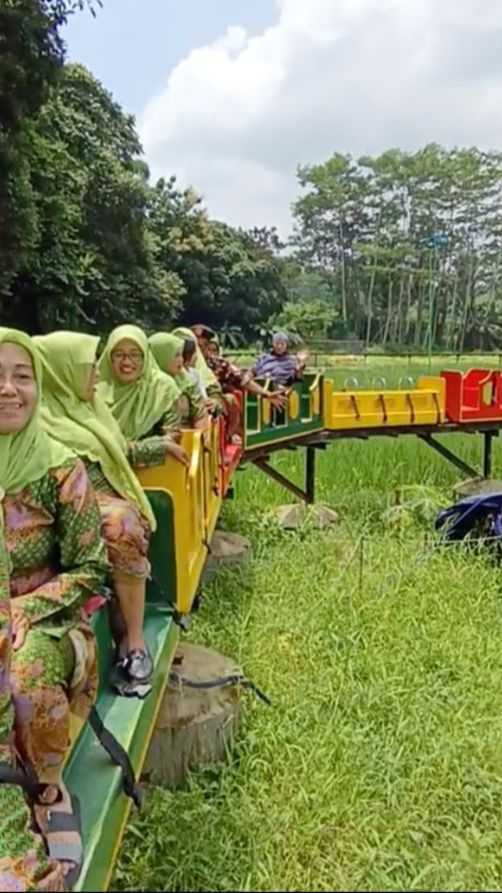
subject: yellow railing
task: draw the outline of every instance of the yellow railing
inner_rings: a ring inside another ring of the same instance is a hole
[[[187,430],[182,433],[181,443],[189,457],[189,468],[168,455],[163,465],[139,470],[138,478],[145,489],[167,492],[172,497],[173,507],[177,589],[176,596],[176,608],[181,613],[188,613],[196,595],[207,554],[208,529],[213,525],[214,505],[208,505],[206,489],[207,467],[211,464],[213,448],[207,453],[202,432]]]

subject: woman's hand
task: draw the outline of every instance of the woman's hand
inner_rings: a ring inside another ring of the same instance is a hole
[[[189,459],[187,454],[184,448],[168,439],[164,441],[166,452],[166,454],[170,455],[186,467],[188,467],[189,463]]]
[[[30,623],[28,619],[20,608],[16,608],[14,604],[11,609],[12,611],[12,646],[14,651],[18,651],[23,645],[30,627]]]
[[[286,401],[286,397],[283,392],[277,391],[279,392],[268,392],[268,398],[273,406],[280,408],[284,406]]]
[[[205,401],[205,406],[208,412],[210,413],[214,412],[214,411],[216,407],[216,402],[214,399],[208,398]]]
[[[306,366],[310,357],[310,354],[308,350],[302,350],[297,354],[298,366],[299,370],[303,370]]]
[[[209,430],[211,426],[210,416],[207,415],[197,421],[194,426],[195,430],[203,431],[203,433]]]

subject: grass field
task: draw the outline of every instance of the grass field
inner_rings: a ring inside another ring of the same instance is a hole
[[[242,731],[226,764],[196,771],[183,793],[152,790],[147,814],[130,825],[113,889],[180,891],[496,890],[502,888],[502,608],[498,569],[486,555],[467,554],[463,549],[434,550],[431,544],[432,519],[438,506],[449,503],[456,472],[415,439],[339,442],[318,459],[318,499],[340,511],[340,526],[322,534],[306,526],[294,534],[282,533],[266,514],[270,507],[289,500],[277,487],[253,469],[238,475],[236,501],[227,505],[221,525],[250,535],[255,555],[250,572],[225,572],[208,588],[191,637],[237,658],[246,672],[274,699],[270,709],[249,699]],[[472,463],[479,459],[481,444],[473,437],[451,436],[451,443]],[[274,460],[284,472],[300,475],[301,456],[286,454]],[[411,374],[407,365],[389,364],[378,371],[389,379]],[[402,487],[409,510],[392,509],[395,491]],[[495,445],[495,472],[500,471],[502,451]]]

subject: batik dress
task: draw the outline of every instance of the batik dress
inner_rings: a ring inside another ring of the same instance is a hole
[[[100,531],[99,508],[81,460],[70,459],[18,493],[6,495],[3,501],[5,543],[10,563],[10,577],[8,586],[0,547],[0,757],[11,763],[15,752],[32,767],[42,782],[57,783],[69,745],[71,712],[85,720],[94,700],[97,687],[97,654],[93,635],[84,612],[84,605],[102,590],[107,569],[106,550]],[[42,838],[32,831],[31,815],[20,788],[0,783],[0,890],[64,890],[60,867],[46,856]],[[12,651],[11,630],[11,608],[20,607],[31,625],[19,651]]]

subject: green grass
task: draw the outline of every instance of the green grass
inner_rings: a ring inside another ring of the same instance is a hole
[[[350,379],[357,382],[358,386],[380,386],[395,387],[402,385],[407,386],[421,375],[439,375],[442,370],[467,370],[472,368],[495,369],[500,368],[498,357],[463,357],[457,362],[456,357],[432,358],[430,368],[427,357],[421,361],[416,357],[409,360],[377,357],[355,358],[350,362],[345,357],[331,357],[326,368],[336,387],[345,387]]]
[[[208,589],[191,637],[237,658],[248,675],[274,699],[270,709],[249,698],[242,730],[226,764],[197,770],[181,793],[151,790],[147,815],[133,821],[128,831],[113,889],[178,891],[409,890],[502,889],[502,607],[498,569],[486,555],[467,554],[462,548],[427,552],[431,528],[417,508],[423,495],[428,515],[440,504],[449,502],[456,473],[414,437],[398,440],[336,442],[319,460],[319,500],[338,508],[342,520],[337,528],[320,534],[307,525],[295,534],[282,533],[265,515],[269,507],[289,500],[276,486],[253,469],[238,475],[236,501],[227,505],[222,525],[250,535],[255,553],[250,572],[224,571]],[[392,523],[388,511],[397,488],[419,484],[407,492],[411,508],[401,524]],[[482,448],[475,437],[452,436],[448,440],[468,461],[475,462]],[[301,455],[284,454],[273,461],[294,477],[301,474]],[[495,445],[495,470],[501,469],[502,451]]]

